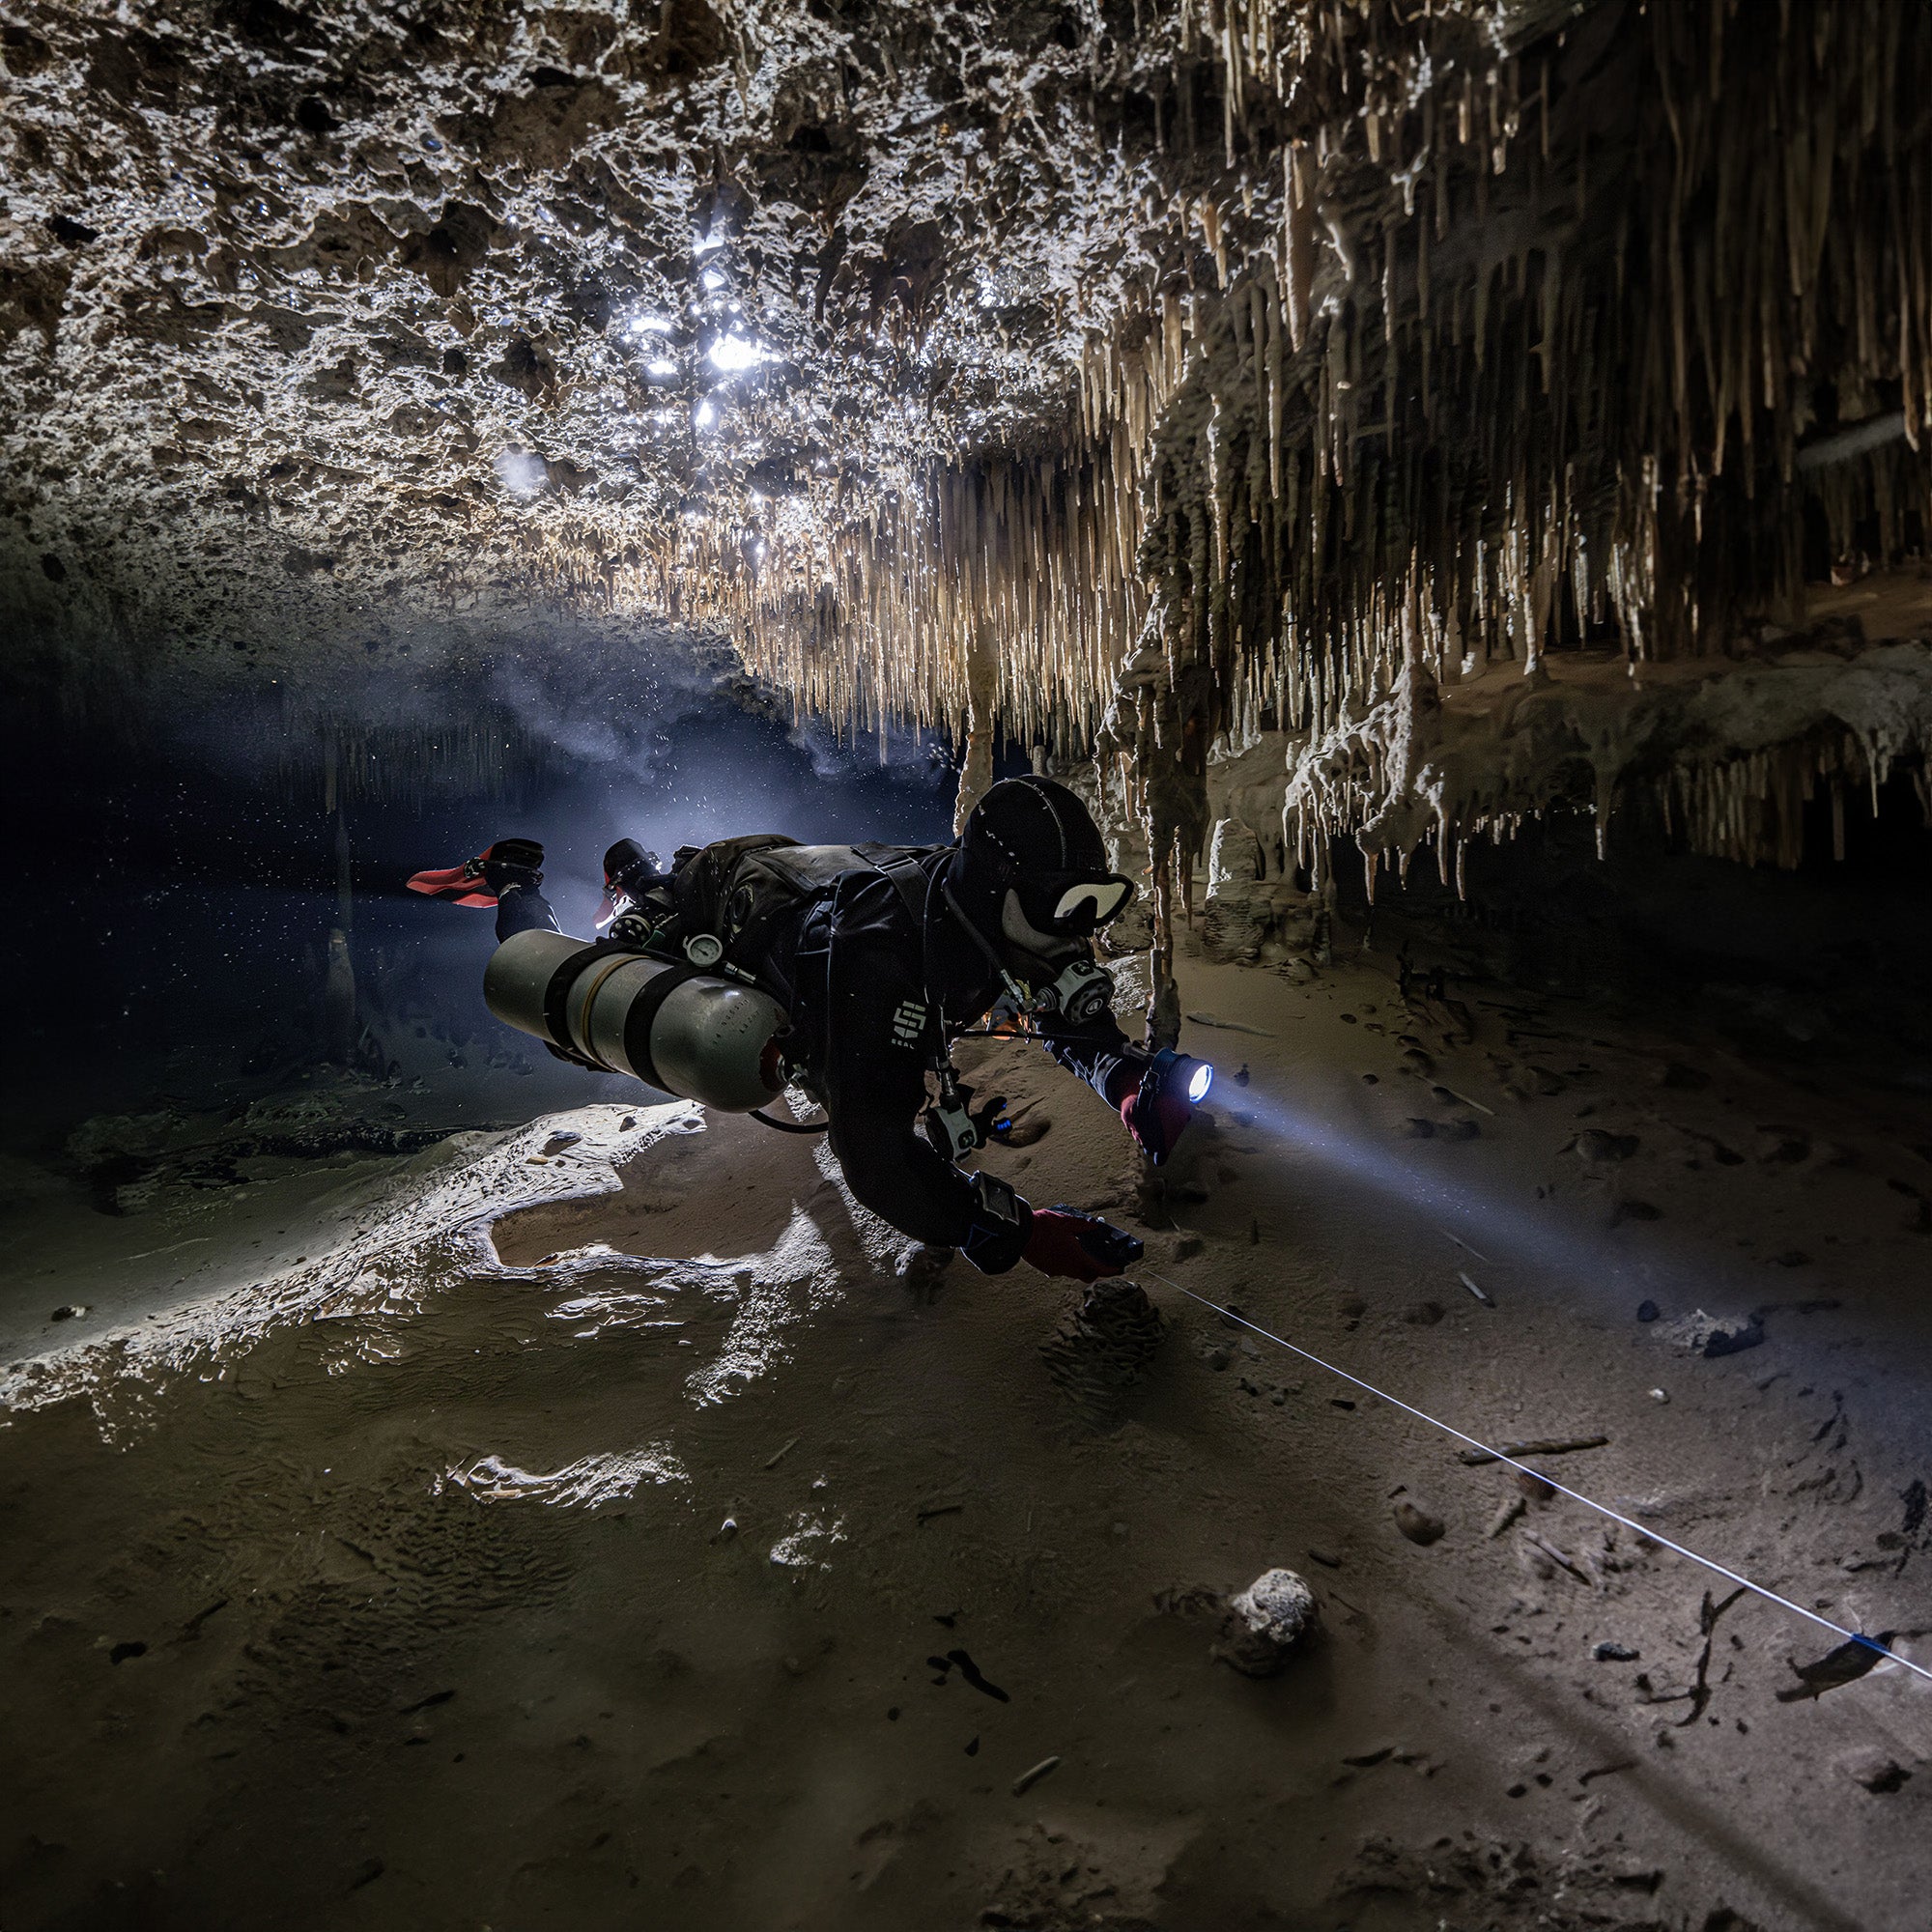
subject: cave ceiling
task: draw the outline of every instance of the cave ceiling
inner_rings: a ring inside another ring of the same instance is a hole
[[[756,546],[781,529],[818,539],[961,458],[1049,448],[1066,439],[1083,331],[1163,259],[1167,211],[1119,105],[1138,67],[1169,59],[1162,36],[1111,32],[1098,14],[1057,6],[590,6],[242,4],[14,7],[0,35],[6,92],[0,319],[10,541],[45,605],[175,652],[366,640],[532,603],[611,630],[703,613],[707,576],[753,565]]]
[[[1321,833],[1454,843],[1456,817],[1502,824],[1541,802],[1470,781],[1458,807],[1431,761],[1459,685],[1502,662],[1535,678],[1559,657],[1614,669],[1759,657],[1816,624],[1820,589],[1917,564],[1932,499],[1922,431],[1932,412],[1932,14],[1887,0],[613,0],[580,6],[12,2],[0,15],[0,597],[15,636],[62,679],[101,665],[206,692],[270,681],[321,697],[405,659],[427,689],[453,666],[684,648],[732,664],[768,700],[852,725],[911,724],[1123,754],[1150,849],[1199,850],[1206,748],[1279,731],[1329,775],[1296,791]],[[1868,743],[1840,718],[1791,768],[1812,774],[1916,754],[1917,724]]]

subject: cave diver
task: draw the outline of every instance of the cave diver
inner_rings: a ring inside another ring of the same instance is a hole
[[[855,1199],[907,1236],[998,1274],[1022,1260],[1044,1272],[1089,1282],[1119,1274],[1142,1253],[1141,1241],[1099,1217],[1065,1207],[1033,1208],[1003,1179],[957,1163],[1006,1130],[1003,1097],[978,1107],[950,1061],[952,1041],[978,1032],[1028,1034],[1116,1108],[1134,1142],[1156,1165],[1165,1161],[1213,1078],[1206,1062],[1131,1046],[1112,1014],[1112,979],[1094,962],[1092,940],[1133,897],[1133,884],[1110,869],[1100,834],[1080,799],[1060,783],[1032,775],[993,784],[949,846],[805,846],[772,834],[680,849],[669,869],[629,838],[612,845],[605,860],[604,940],[590,945],[562,935],[541,890],[543,848],[530,839],[503,838],[461,867],[416,874],[412,890],[497,912],[497,951],[486,975],[486,996],[497,1016],[542,1038],[557,1056],[798,1130],[756,1109],[793,1083],[823,1108],[830,1143]]]

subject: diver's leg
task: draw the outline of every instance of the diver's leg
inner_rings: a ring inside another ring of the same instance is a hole
[[[529,930],[559,930],[554,912],[541,890],[542,873],[534,868],[485,864],[485,877],[497,894],[496,934],[499,943],[519,932]]]

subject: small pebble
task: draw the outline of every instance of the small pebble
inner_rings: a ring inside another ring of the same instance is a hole
[[[1395,1502],[1392,1513],[1398,1530],[1406,1538],[1418,1546],[1429,1547],[1445,1535],[1446,1525],[1439,1520],[1405,1498]]]
[[[1662,1311],[1658,1303],[1652,1299],[1646,1299],[1638,1306],[1635,1319],[1640,1324],[1653,1322],[1661,1318]]]
[[[1596,1643],[1593,1652],[1594,1661],[1622,1662],[1639,1661],[1640,1651],[1611,1639]]]
[[[1583,1161],[1597,1163],[1627,1159],[1634,1155],[1639,1150],[1638,1137],[1632,1135],[1618,1135],[1601,1128],[1588,1128],[1579,1133],[1576,1142],[1576,1152]]]
[[[1912,1775],[1881,1748],[1865,1747],[1839,1761],[1842,1768],[1857,1783],[1875,1795],[1888,1795],[1897,1792]]]

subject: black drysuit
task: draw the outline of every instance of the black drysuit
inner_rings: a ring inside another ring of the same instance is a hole
[[[953,847],[908,853],[926,884],[923,933],[892,880],[874,869],[847,873],[831,899],[808,907],[772,949],[770,979],[784,987],[809,1082],[831,1118],[829,1141],[856,1199],[900,1231],[933,1246],[966,1247],[977,1264],[993,1273],[1013,1265],[1025,1244],[1025,1218],[1009,1238],[988,1240],[984,1225],[969,1246],[979,1202],[971,1180],[919,1131],[918,1119],[928,1099],[925,1076],[935,1058],[935,1027],[957,1030],[985,1016],[1005,991],[993,964],[962,925],[934,880],[953,862]],[[1042,1041],[1055,1060],[1090,1084],[1113,1107],[1139,1084],[1148,1057],[1131,1046],[1109,1011],[1081,1027],[1057,1030]]]
[[[795,1031],[787,1054],[830,1117],[829,1143],[858,1202],[904,1233],[929,1245],[963,1248],[981,1269],[999,1273],[1016,1263],[1027,1239],[1027,1215],[1007,1231],[989,1227],[972,1180],[919,1131],[940,1035],[974,1023],[989,1012],[1005,991],[993,964],[952,910],[935,879],[952,864],[954,847],[904,851],[925,884],[923,932],[893,879],[869,867],[843,874],[831,896],[807,902],[776,922],[764,959],[737,959],[786,1006]],[[1114,1108],[1138,1085],[1149,1057],[1128,1042],[1110,1011],[1080,1027],[1058,1027],[1041,1040],[1054,1059],[1092,1086]],[[499,901],[497,935],[555,923],[539,893],[525,888]]]

